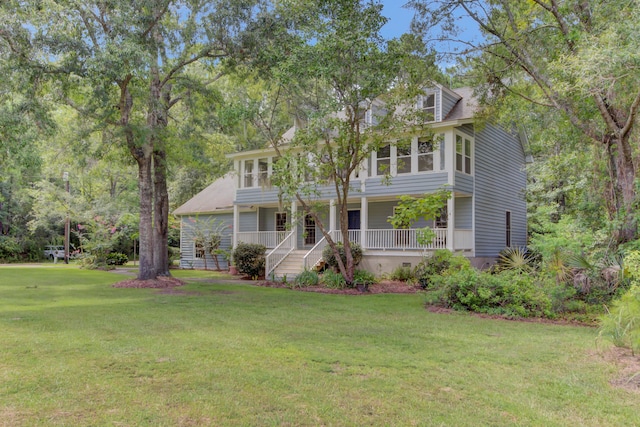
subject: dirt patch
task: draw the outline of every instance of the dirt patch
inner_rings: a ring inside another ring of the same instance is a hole
[[[606,361],[615,365],[619,374],[609,382],[614,387],[619,388],[639,394],[640,394],[640,356],[633,354],[630,349],[616,347],[612,347],[611,349],[606,351],[602,356]]]
[[[132,279],[119,282],[115,283],[112,287],[119,288],[154,288],[161,289],[172,288],[185,285],[185,283],[181,280],[176,278],[170,277],[159,277],[155,279],[145,280]]]
[[[358,295],[377,294],[387,293],[410,294],[416,293],[421,288],[416,285],[411,285],[404,282],[396,281],[382,281],[378,283],[370,285],[368,291],[362,292],[357,289],[352,288],[344,289],[332,289],[321,286],[293,287],[291,284],[285,284],[281,282],[264,281],[256,283],[257,286],[261,286],[279,288],[288,288],[301,291],[331,294]]]

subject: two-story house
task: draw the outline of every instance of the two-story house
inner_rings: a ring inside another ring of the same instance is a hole
[[[493,262],[502,248],[526,245],[525,164],[527,160],[525,136],[488,123],[478,126],[474,124],[475,106],[471,88],[452,90],[442,86],[435,86],[420,97],[419,104],[433,119],[429,136],[415,136],[409,146],[400,147],[390,144],[375,151],[354,180],[358,188],[350,194],[348,205],[349,239],[362,245],[364,256],[360,267],[376,273],[388,272],[400,265],[416,265],[425,253],[439,248],[464,253],[479,267]],[[277,189],[269,184],[277,154],[270,148],[232,154],[234,171],[215,182],[175,211],[181,219],[181,267],[203,267],[203,257],[210,256],[193,242],[193,225],[205,218],[217,218],[229,225],[229,233],[222,245],[229,247],[239,242],[261,243],[267,247],[267,275],[292,275],[304,268],[312,268],[319,260],[326,241],[311,217],[297,215],[299,207],[295,202],[283,207]],[[441,215],[433,221],[421,221],[407,230],[394,230],[388,220],[393,213],[399,196],[404,194],[418,196],[439,190],[445,186],[453,193]],[[336,204],[329,188],[321,193],[326,195],[325,221],[335,238],[341,240]],[[418,228],[430,226],[437,236],[427,245],[419,243]],[[284,139],[291,138],[295,130],[295,125],[284,135]],[[391,174],[390,184],[385,180]]]

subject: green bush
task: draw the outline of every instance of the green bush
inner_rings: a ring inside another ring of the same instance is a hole
[[[18,261],[21,250],[20,244],[16,238],[9,236],[0,236],[0,261],[7,262]]]
[[[432,277],[432,284],[427,294],[427,300],[432,303],[438,303],[459,310],[467,310],[483,313],[503,315],[511,317],[553,317],[550,298],[536,284],[533,277],[512,271],[505,271],[498,274],[491,274],[487,272],[481,272],[471,267],[469,263],[462,263],[457,261],[440,275]]]
[[[355,286],[362,285],[366,287],[375,283],[376,283],[375,276],[374,274],[368,271],[364,270],[357,269],[354,271],[353,284]]]
[[[410,267],[397,266],[392,272],[389,276],[389,279],[394,280],[406,282],[413,282],[416,278],[413,269]]]
[[[327,245],[323,250],[323,259],[327,265],[333,268],[337,268],[338,264],[337,260],[331,247]],[[358,265],[362,258],[362,249],[360,245],[354,242],[351,242],[351,251],[354,263],[354,265]],[[344,246],[341,242],[337,244],[338,251],[343,262],[346,266],[346,257],[345,253]]]
[[[624,271],[632,283],[631,288],[624,293],[620,298],[612,303],[606,314],[601,319],[600,336],[609,340],[616,346],[629,348],[635,353],[640,347],[640,251],[633,250],[628,252],[624,259]]]
[[[599,335],[609,340],[616,346],[621,347],[630,348],[635,353],[640,347],[640,285],[635,284],[618,300],[614,301],[611,306],[606,315],[601,318],[601,326]]]
[[[126,264],[129,260],[128,256],[125,254],[117,252],[112,252],[114,253],[109,253],[106,258],[106,264],[109,265],[122,265]]]
[[[305,270],[294,279],[295,286],[302,287],[313,286],[317,285],[319,281],[319,277],[317,272],[310,270]]]
[[[437,250],[430,256],[423,259],[415,268],[413,272],[414,277],[418,280],[421,286],[425,289],[431,285],[433,276],[439,275],[450,267],[451,261],[454,256],[450,250]]]
[[[344,289],[346,286],[346,282],[342,274],[336,272],[332,270],[326,270],[322,276],[322,281],[327,288],[336,289]]]
[[[266,260],[265,255],[266,249],[265,245],[244,243],[239,243],[233,251],[233,259],[238,270],[238,271],[251,277],[259,277],[265,275],[265,270]]]

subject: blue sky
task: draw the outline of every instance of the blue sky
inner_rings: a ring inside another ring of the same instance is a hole
[[[383,27],[382,32],[386,38],[390,38],[397,37],[404,33],[409,31],[410,22],[413,16],[413,11],[402,7],[406,2],[403,0],[382,0],[383,8],[383,15],[391,20]]]
[[[386,38],[398,37],[402,34],[409,31],[410,23],[414,13],[412,10],[402,7],[406,4],[406,0],[380,0],[383,5],[383,10],[382,14],[390,20],[382,29],[382,35]],[[460,35],[463,40],[477,40],[481,37],[477,28],[477,24],[467,17],[461,16],[459,19],[461,24],[466,25],[466,29]],[[446,52],[452,52],[456,47],[454,43],[449,43],[443,42],[436,45],[436,50],[441,53]]]

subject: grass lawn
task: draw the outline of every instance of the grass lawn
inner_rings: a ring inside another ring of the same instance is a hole
[[[0,267],[0,426],[209,426],[428,425],[475,426],[483,425],[596,426],[640,425],[640,394],[609,386],[617,371],[601,357],[608,347],[596,341],[597,330],[591,328],[482,319],[462,314],[449,315],[426,312],[419,295],[378,295],[352,296],[317,294],[236,284],[212,285],[201,280],[216,273],[185,271],[175,273],[190,284],[171,293],[153,289],[115,289],[109,285],[124,278],[111,272],[85,271],[72,266],[50,264],[42,267]]]

